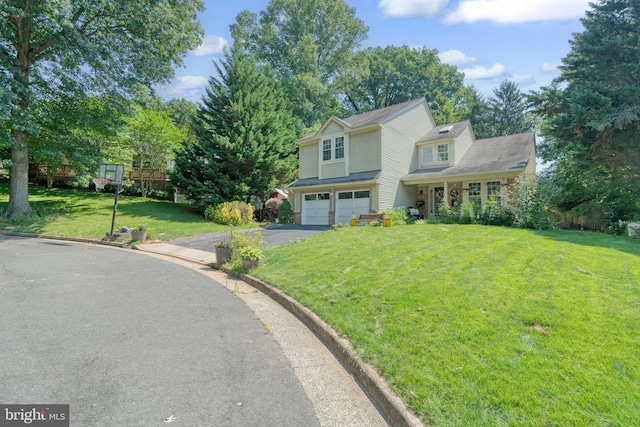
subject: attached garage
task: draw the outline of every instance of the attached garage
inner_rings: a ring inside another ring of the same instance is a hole
[[[330,197],[330,193],[310,193],[308,194],[303,194],[302,200],[301,219],[301,223],[305,225],[329,225]]]
[[[336,206],[336,217],[335,222],[337,223],[348,224],[351,217],[355,215],[357,217],[361,214],[370,212],[370,190],[361,190],[359,191],[348,191],[338,192]]]

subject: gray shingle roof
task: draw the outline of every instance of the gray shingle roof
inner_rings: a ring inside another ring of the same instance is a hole
[[[397,113],[410,106],[420,104],[426,101],[424,97],[408,101],[402,103],[379,109],[351,116],[344,119],[333,117],[325,122],[325,124],[330,120],[338,120],[353,129],[370,125],[381,123],[393,116]],[[300,143],[309,140],[313,140],[317,137],[318,132],[309,134],[301,138],[296,142]]]
[[[522,171],[526,168],[532,153],[535,149],[535,136],[534,131],[520,134],[476,140],[471,146],[457,165],[442,168],[417,170],[403,177],[402,180],[425,179],[463,175],[485,174],[495,172]]]
[[[349,126],[352,128],[356,128],[379,123],[383,122],[387,119],[405,108],[414,104],[420,104],[426,100],[423,98],[419,98],[384,108],[355,115],[342,120]]]
[[[465,120],[456,123],[450,124],[446,124],[437,126],[430,131],[416,143],[432,142],[442,139],[449,139],[457,137],[466,128],[470,125],[470,120]],[[440,131],[450,126],[452,127],[448,132],[440,133]]]
[[[290,184],[285,188],[294,188],[318,186],[333,184],[351,183],[372,181],[378,178],[380,174],[380,170],[353,173],[345,177],[341,177],[324,179],[320,179],[316,177],[299,179]]]

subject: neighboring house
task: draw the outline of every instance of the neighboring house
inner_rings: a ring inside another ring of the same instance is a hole
[[[397,207],[417,207],[426,218],[434,218],[438,207],[442,203],[453,204],[471,200],[483,205],[492,198],[501,203],[500,190],[526,171],[535,172],[535,137],[533,132],[496,138],[476,140],[469,120],[437,127],[425,99],[421,98],[343,119],[332,117],[315,133],[299,140],[299,179],[287,187],[296,222],[303,224],[321,224],[348,223],[352,215],[358,216],[363,213],[378,212]]]

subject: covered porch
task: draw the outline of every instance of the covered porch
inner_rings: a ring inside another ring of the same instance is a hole
[[[414,188],[415,196],[415,206],[426,219],[436,219],[436,214],[439,208],[443,203],[455,210],[465,202],[472,202],[480,206],[485,206],[488,201],[492,200],[501,205],[505,204],[504,190],[515,181],[515,174],[497,174],[489,176],[452,177],[448,179],[439,178],[415,180],[403,179],[403,184]]]

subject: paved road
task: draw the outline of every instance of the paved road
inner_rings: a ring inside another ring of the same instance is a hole
[[[0,236],[0,403],[70,403],[72,426],[161,426],[171,416],[175,426],[315,426],[318,422],[309,400],[277,343],[247,306],[232,294],[193,270],[139,253],[104,247],[35,239]]]
[[[273,246],[299,239],[302,239],[331,229],[331,226],[314,226],[292,225],[272,225],[265,228],[255,229],[261,232],[263,237],[266,242],[265,247]],[[213,244],[229,233],[221,232],[219,233],[212,233],[189,237],[177,239],[170,242],[172,244],[193,249],[214,252]]]

